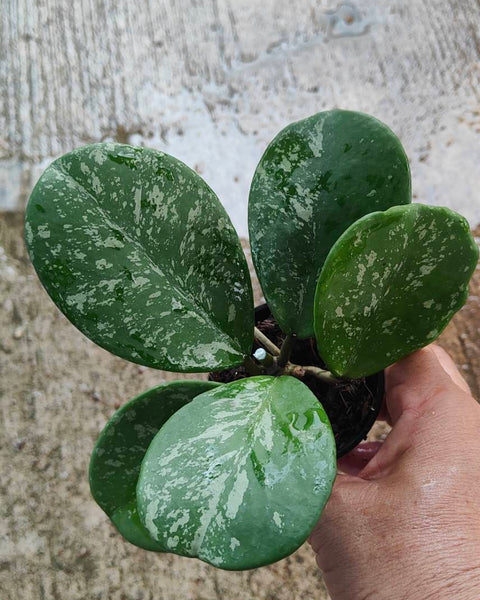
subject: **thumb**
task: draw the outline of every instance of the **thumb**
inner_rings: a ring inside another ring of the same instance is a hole
[[[464,391],[471,395],[471,391],[469,386],[463,377],[458,370],[455,364],[450,356],[444,349],[439,346],[435,344],[431,344],[429,347],[433,350],[442,367],[450,377],[454,383]]]
[[[386,370],[386,406],[392,425],[396,424],[400,417],[406,412],[412,411],[420,416],[428,411],[432,402],[438,406],[439,402],[453,400],[457,402],[456,395],[460,389],[468,393],[469,389],[465,381],[458,371],[452,360],[447,353],[438,346],[432,344],[405,357]]]
[[[418,445],[436,446],[435,440],[445,440],[447,436],[446,428],[450,431],[454,429],[454,422],[457,417],[464,421],[464,416],[478,411],[478,405],[468,392],[468,387],[448,355],[437,346],[431,345],[400,360],[386,371],[386,406],[393,428],[384,443],[372,459],[358,475],[365,479],[377,479],[388,474],[394,469],[399,458]]]

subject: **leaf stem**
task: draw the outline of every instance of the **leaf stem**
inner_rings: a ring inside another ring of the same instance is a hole
[[[256,361],[261,364],[264,368],[269,369],[276,366],[276,359],[263,348],[258,348],[253,355]]]
[[[249,375],[255,376],[256,375],[260,375],[264,373],[264,370],[249,356],[245,356],[244,361],[244,366]]]
[[[284,370],[285,373],[298,378],[302,379],[306,374],[311,375],[317,378],[330,384],[339,383],[342,382],[327,370],[317,367],[313,366],[307,366],[297,365],[293,363],[288,362],[285,367]]]
[[[257,341],[263,346],[274,356],[279,356],[281,353],[280,349],[272,342],[256,327],[254,329],[254,335]]]
[[[289,360],[293,347],[295,339],[295,334],[288,334],[283,342],[277,362],[278,367],[281,368],[285,367]]]
[[[316,366],[304,366],[295,364],[288,361],[291,351],[295,336],[290,334],[286,337],[281,350],[256,327],[254,329],[254,335],[258,343],[260,344],[274,356],[278,358],[276,362],[278,367],[286,374],[302,379],[306,374],[311,375],[330,384],[339,383],[342,381],[337,378],[329,371]],[[280,365],[281,360],[285,361],[285,365]],[[247,365],[245,361],[245,365],[248,371]],[[254,364],[254,360],[250,359]]]

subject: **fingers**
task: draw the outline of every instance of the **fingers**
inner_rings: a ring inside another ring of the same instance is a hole
[[[391,425],[391,421],[386,404],[386,400],[385,395],[384,393],[380,410],[376,420],[379,421],[384,421]]]
[[[382,444],[381,442],[367,442],[359,444],[359,445],[346,455],[338,460],[338,468],[344,473],[355,476],[359,474],[376,454],[380,448]]]
[[[469,392],[468,386],[445,351],[434,345],[430,345],[402,359],[387,369],[386,374],[386,407],[392,425],[394,425],[405,411],[412,411],[419,414],[425,409],[428,402],[433,399],[439,402],[450,395],[446,391],[454,394],[460,390]]]
[[[439,346],[435,344],[431,344],[429,347],[433,350],[442,367],[447,373],[455,384],[461,388],[464,392],[471,393],[469,386],[463,377],[458,370],[455,364],[450,356],[444,349]]]
[[[480,409],[469,393],[468,386],[459,373],[449,355],[437,346],[431,345],[404,358],[388,369],[386,375],[386,396],[385,403],[389,421],[393,427],[383,444],[358,474],[363,479],[378,479],[385,476],[396,468],[399,458],[411,449],[415,449],[417,444],[435,446],[434,437],[443,439],[447,436],[444,429],[449,422],[450,429],[465,419],[469,419]]]
[[[393,427],[385,442],[361,444],[338,462],[339,470],[344,473],[362,479],[378,479],[392,471],[398,458],[406,452],[414,440],[413,432],[418,429],[424,415],[428,416],[424,423],[431,423],[433,414],[445,412],[448,414],[459,409],[463,404],[463,409],[470,411],[475,403],[471,397],[469,387],[446,352],[438,346],[431,345],[404,358],[388,369],[386,375],[386,396],[383,404],[381,417],[389,422]]]

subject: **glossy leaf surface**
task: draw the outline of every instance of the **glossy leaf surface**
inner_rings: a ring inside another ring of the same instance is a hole
[[[249,203],[249,226],[253,260],[266,299],[275,317],[284,331],[297,333],[299,337],[314,337],[313,308],[316,285],[322,266],[331,247],[342,233],[355,221],[368,213],[411,202],[411,182],[407,158],[400,142],[390,129],[373,117],[361,113],[339,110],[333,110],[321,113],[285,127],[270,144],[257,167],[251,187]]]
[[[90,486],[92,494],[96,501],[112,520],[122,535],[130,542],[148,550],[162,551],[161,546],[153,540],[139,519],[136,504],[136,486],[141,464],[148,447],[162,425],[179,409],[192,400],[195,396],[219,386],[217,383],[201,381],[178,381],[157,386],[133,399],[118,410],[103,429],[92,454],[90,465]]]
[[[329,496],[336,472],[335,441],[325,412],[312,392],[299,380],[289,377],[260,376],[233,382],[201,395],[171,418],[155,437],[143,461],[137,489],[137,500],[140,517],[153,538],[163,547],[181,555],[197,557],[218,567],[235,570],[252,568],[273,562],[293,552],[306,538],[314,526]]]
[[[250,351],[253,337],[253,306],[250,277],[241,246],[229,218],[213,192],[199,176],[180,161],[161,152],[119,144],[105,143],[82,147],[58,159],[46,169],[33,191],[27,208],[25,234],[31,260],[43,284],[56,304],[83,333],[110,352],[137,363],[173,371],[208,371],[241,363],[244,355]]]
[[[478,250],[466,220],[456,213],[446,208],[412,204],[369,215],[359,220],[346,231],[333,247],[326,261],[319,280],[315,300],[315,330],[319,352],[332,371],[339,375],[352,378],[361,377],[377,372],[401,358],[435,340],[446,326],[455,312],[462,307],[468,297],[468,283],[477,263]]]

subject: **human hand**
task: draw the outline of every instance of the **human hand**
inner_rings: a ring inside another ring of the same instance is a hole
[[[393,428],[383,444],[365,444],[339,461],[339,468],[345,473],[338,475],[328,504],[310,539],[332,600],[478,600],[480,596],[480,408],[449,356],[439,346],[431,345],[401,360],[386,371],[385,416]]]

